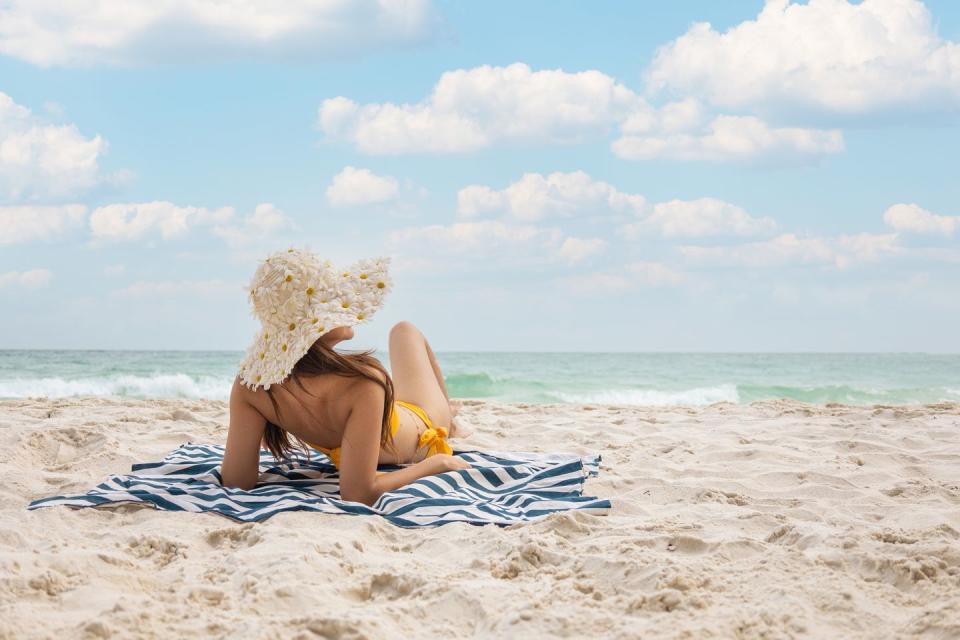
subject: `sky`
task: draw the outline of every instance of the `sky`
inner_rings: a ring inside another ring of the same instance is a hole
[[[345,266],[364,258],[390,256],[393,290],[373,321],[359,326],[351,346],[385,348],[391,325],[405,319],[420,326],[436,351],[897,351],[960,352],[960,6],[950,0],[597,2],[303,1],[159,0],[153,2],[0,0],[0,349],[246,349],[258,327],[245,293],[258,262],[271,252],[295,245]]]

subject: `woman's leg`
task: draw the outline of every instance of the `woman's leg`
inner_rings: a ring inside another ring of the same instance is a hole
[[[443,375],[436,360],[435,355],[428,341],[424,338],[424,342],[429,360],[435,376],[442,391],[449,404],[449,394],[448,394]]]
[[[409,322],[403,321],[396,324],[391,330],[389,338],[389,352],[391,371],[396,399],[411,402],[422,407],[436,426],[450,428],[452,416],[442,375],[426,339],[416,326]]]
[[[447,401],[450,413],[449,434],[451,438],[464,438],[468,437],[473,433],[472,429],[465,428],[457,416],[460,404],[459,401],[454,401],[450,400],[443,375],[429,342],[424,338],[425,345],[430,362],[439,385]]]

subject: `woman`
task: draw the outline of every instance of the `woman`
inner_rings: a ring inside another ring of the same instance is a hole
[[[464,460],[454,457],[445,438],[457,434],[453,419],[456,409],[451,405],[435,355],[421,332],[410,322],[400,322],[390,331],[389,348],[392,378],[371,352],[340,353],[333,348],[340,342],[354,337],[352,326],[369,319],[380,307],[390,287],[386,259],[362,261],[343,271],[307,252],[291,249],[270,256],[259,266],[250,289],[250,299],[263,327],[247,352],[231,391],[229,430],[221,473],[223,486],[249,489],[256,486],[261,443],[278,459],[285,459],[292,450],[290,435],[305,449],[307,445],[325,452],[339,468],[341,498],[372,505],[382,494],[429,475],[470,467]],[[377,473],[378,463],[413,463],[394,472]]]

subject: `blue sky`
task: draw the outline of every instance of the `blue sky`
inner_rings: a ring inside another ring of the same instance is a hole
[[[244,291],[260,257],[292,243],[339,262],[392,255],[395,289],[375,320],[358,328],[356,346],[384,347],[390,324],[405,318],[420,324],[437,350],[758,351],[960,351],[960,188],[956,169],[960,135],[960,10],[954,2],[909,0],[639,3],[358,1],[346,11],[336,3],[247,3],[244,11],[219,11],[203,0],[168,0],[125,11],[118,1],[100,13],[78,3],[68,10],[15,0],[0,4],[0,306],[0,348],[244,349],[255,331]]]

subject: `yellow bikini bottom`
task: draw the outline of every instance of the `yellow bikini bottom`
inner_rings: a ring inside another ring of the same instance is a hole
[[[446,440],[448,433],[447,429],[434,425],[424,410],[418,405],[400,400],[395,400],[393,404],[405,406],[421,418],[427,428],[419,437],[418,449],[425,446],[429,447],[425,457],[440,454],[452,454],[452,450]],[[308,445],[326,454],[338,469],[340,464],[340,447],[332,448],[325,448],[307,441]],[[400,419],[395,407],[390,416],[391,435],[395,436],[398,430]]]

